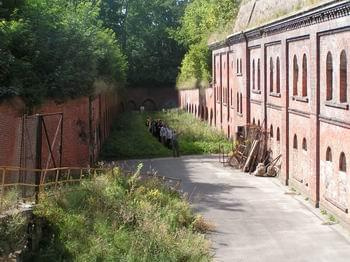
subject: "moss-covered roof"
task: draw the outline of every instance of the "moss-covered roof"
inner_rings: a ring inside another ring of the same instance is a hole
[[[309,9],[328,2],[335,2],[335,0],[243,0],[236,20],[233,32],[245,31],[252,28],[260,26],[281,18],[292,15],[298,12]]]

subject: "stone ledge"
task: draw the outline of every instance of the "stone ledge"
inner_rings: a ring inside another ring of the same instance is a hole
[[[292,100],[300,102],[308,103],[309,101],[308,97],[294,96],[293,95]]]
[[[347,103],[339,103],[331,101],[325,101],[325,105],[329,107],[331,107],[345,110],[349,110],[349,104]]]
[[[271,91],[269,95],[271,95],[269,96],[280,98],[281,97],[281,93],[272,92]]]

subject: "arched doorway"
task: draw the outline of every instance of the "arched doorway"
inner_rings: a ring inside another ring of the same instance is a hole
[[[157,106],[155,102],[151,99],[146,99],[142,104],[143,107],[144,105],[145,111],[155,111],[157,110]]]

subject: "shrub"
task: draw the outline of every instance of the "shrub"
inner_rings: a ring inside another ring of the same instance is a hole
[[[165,113],[161,112],[153,114],[153,117],[157,119],[158,118],[163,120],[173,129],[177,131],[178,137],[180,153],[184,155],[199,154],[208,154],[219,153],[219,147],[220,145],[224,148],[227,153],[232,147],[232,142],[229,141],[223,133],[219,132],[208,125],[207,123],[195,118],[190,114],[182,111],[172,110]]]
[[[187,202],[176,192],[172,190],[154,178],[147,179],[139,177],[139,172],[132,176],[123,175],[120,171],[107,174],[92,182],[86,182],[74,191],[62,192],[51,198],[44,198],[43,202],[35,209],[35,214],[46,219],[50,226],[51,237],[50,242],[46,240],[42,250],[35,259],[39,259],[50,250],[52,256],[47,260],[59,258],[80,261],[198,261],[210,261],[209,243],[194,225],[196,218]]]
[[[8,257],[9,254],[19,250],[23,250],[27,240],[27,221],[23,215],[19,214],[15,214],[0,218],[0,262],[4,258]]]
[[[16,95],[22,96],[29,106],[40,103],[45,97],[60,100],[93,94],[94,89],[95,80],[102,80],[115,87],[120,86],[125,82],[127,64],[117,42],[115,34],[102,26],[99,17],[99,4],[95,4],[91,1],[43,0],[27,0],[6,19],[0,20],[0,50],[3,59],[0,63],[0,99]]]

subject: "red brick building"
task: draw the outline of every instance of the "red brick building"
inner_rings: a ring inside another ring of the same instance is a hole
[[[239,127],[251,124],[260,125],[270,132],[270,145],[273,155],[283,154],[280,178],[283,183],[291,186],[309,197],[316,206],[321,206],[337,214],[341,220],[350,223],[350,215],[348,211],[350,203],[350,113],[349,109],[350,95],[349,87],[350,59],[350,1],[322,1],[318,5],[294,12],[290,15],[269,22],[262,19],[265,14],[270,14],[273,19],[285,6],[292,5],[292,11],[301,7],[295,7],[297,1],[249,1],[241,7],[236,24],[235,33],[222,41],[211,44],[213,67],[213,86],[205,90],[185,90],[180,92],[179,100],[183,108],[222,130],[230,137],[234,137]]]

